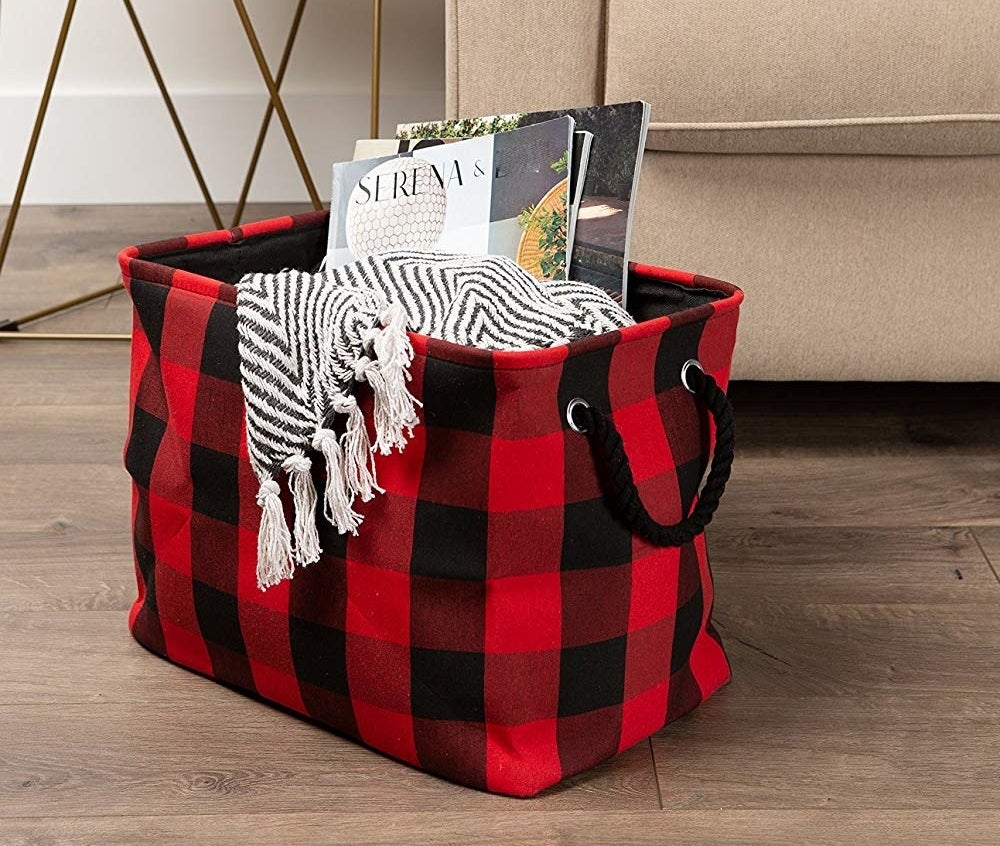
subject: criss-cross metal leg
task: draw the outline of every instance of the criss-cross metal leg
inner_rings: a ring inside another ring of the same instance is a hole
[[[273,86],[268,85],[270,96],[243,184],[231,225],[236,226],[241,221],[273,113],[279,109],[279,118],[283,109],[280,91],[303,16],[306,0],[299,0],[291,24],[277,72],[273,80]],[[370,132],[372,138],[378,137],[380,109],[380,63],[382,0],[373,0]],[[254,30],[242,0],[236,0],[236,8],[247,33],[248,39],[267,86],[268,70]],[[296,152],[298,145],[287,118],[282,123],[291,148],[314,206],[318,208],[315,192],[309,172],[300,151]]]
[[[322,209],[322,204],[281,97],[279,89],[283,81],[300,26],[307,0],[298,0],[276,77],[272,76],[243,0],[233,0],[269,95],[269,99],[238,201],[232,225],[237,225],[242,217],[272,116],[276,111],[314,209]],[[52,93],[78,0],[68,0],[23,164],[0,242],[0,272],[6,258],[51,98]],[[22,333],[18,331],[24,325],[121,291],[121,284],[117,281],[109,286],[12,319],[0,319],[0,340],[127,340],[131,335],[104,333]],[[123,0],[124,5],[214,224],[220,229],[224,225],[137,15],[131,0]],[[373,0],[370,133],[373,138],[378,136],[380,109],[380,61],[382,0]]]
[[[122,0],[163,100],[203,197],[206,206],[216,227],[220,229],[224,228],[224,224],[208,188],[207,184],[172,100],[131,0]]]
[[[373,139],[379,137],[380,101],[380,60],[382,5],[382,0],[373,0],[372,58],[371,77],[370,135]]]
[[[78,0],[68,0],[28,147],[0,244],[0,271],[6,257],[41,133],[50,103],[52,93]],[[123,0],[125,8],[203,197],[207,209],[217,228],[224,228],[222,220],[175,107],[131,0]],[[0,339],[37,340],[67,339],[82,340],[111,339],[128,339],[131,335],[114,333],[21,333],[17,331],[24,325],[110,295],[122,289],[118,281],[98,290],[32,312],[13,319],[0,320]]]
[[[234,4],[268,92],[272,106],[278,117],[314,209],[318,210],[322,208],[322,203],[281,97],[274,78],[271,73],[254,27],[247,11],[244,0],[234,0]]]
[[[21,205],[25,188],[49,105],[53,88],[76,7],[76,0],[68,0],[51,62],[23,164],[0,242],[0,272],[2,270]]]
[[[231,225],[235,227],[240,223],[245,209],[251,185],[253,181],[274,111],[274,102],[269,98],[251,157],[238,200]],[[275,79],[275,88],[280,91],[296,40],[307,0],[298,0]]]

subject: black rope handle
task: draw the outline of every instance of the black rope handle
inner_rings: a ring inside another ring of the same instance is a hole
[[[702,402],[713,417],[716,425],[716,442],[711,468],[699,495],[697,506],[688,517],[673,525],[664,525],[653,519],[641,501],[621,436],[610,417],[597,410],[581,399],[572,400],[567,409],[567,418],[571,428],[589,438],[594,446],[613,488],[613,505],[635,534],[658,546],[680,546],[689,542],[704,531],[718,507],[730,475],[734,458],[735,436],[732,408],[728,398],[710,375],[706,375],[697,361],[685,362],[681,377],[683,385]]]

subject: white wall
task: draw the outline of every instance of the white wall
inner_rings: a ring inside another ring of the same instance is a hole
[[[25,197],[28,203],[140,203],[200,201],[200,194],[120,0],[80,0]],[[133,0],[211,190],[217,201],[233,200],[237,197],[266,102],[265,88],[230,0]],[[369,135],[371,0],[309,0],[282,94],[322,198],[329,199],[329,164],[351,156],[354,139]],[[0,0],[0,204],[10,203],[65,6],[65,0]],[[444,0],[383,0],[381,135],[391,134],[397,122],[441,117],[444,109]],[[308,198],[275,116],[250,199],[285,202]],[[276,70],[296,0],[248,0],[247,5],[271,65]]]

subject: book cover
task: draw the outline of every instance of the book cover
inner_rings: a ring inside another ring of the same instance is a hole
[[[574,134],[569,176],[569,197],[567,251],[572,250],[578,213],[583,192],[584,181],[593,137],[593,133],[577,129]],[[458,137],[419,139],[360,139],[356,141],[353,159],[355,161],[380,157],[394,156],[422,148],[464,140]]]
[[[399,140],[426,138],[468,137],[533,125],[560,116],[572,116],[578,130],[591,132],[593,137],[570,261],[570,278],[598,285],[626,299],[627,267],[631,225],[639,174],[649,121],[649,104],[642,101],[562,110],[472,118],[420,124],[402,124],[396,129]]]
[[[334,165],[327,261],[327,267],[337,267],[370,254],[396,249],[417,249],[482,255],[491,254],[508,255],[538,278],[565,279],[568,230],[568,184],[574,125],[573,118],[565,115],[509,131],[441,144],[426,145],[384,156]]]

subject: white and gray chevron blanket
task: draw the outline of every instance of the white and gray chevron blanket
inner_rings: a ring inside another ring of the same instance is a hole
[[[356,532],[363,519],[353,506],[380,493],[373,454],[402,450],[418,421],[417,402],[408,389],[413,351],[407,329],[463,345],[496,350],[519,350],[549,347],[632,324],[633,318],[605,292],[586,283],[537,280],[505,256],[471,257],[418,252],[395,252],[371,256],[340,268],[310,274],[293,270],[245,276],[236,287],[239,345],[250,461],[260,484],[257,500],[262,510],[258,544],[257,579],[262,590],[292,576],[295,568],[319,560],[320,546],[315,514],[318,497],[313,481],[310,451],[325,457],[326,477],[323,510],[325,517],[340,533]],[[374,444],[354,394],[357,383],[366,383],[374,395]],[[278,480],[284,470],[295,510],[292,530],[286,525]]]

